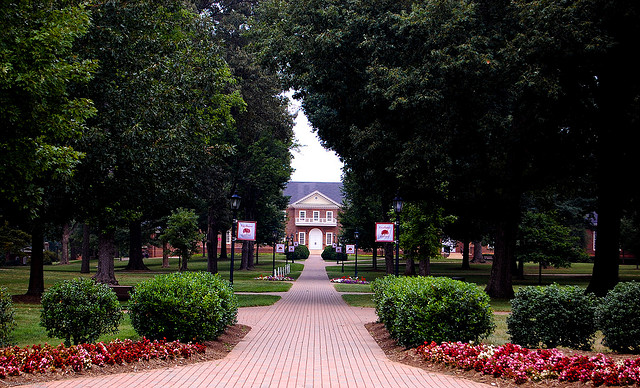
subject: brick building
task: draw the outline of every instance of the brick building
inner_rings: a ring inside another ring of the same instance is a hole
[[[307,246],[312,253],[321,253],[326,245],[331,245],[335,242],[340,230],[338,215],[342,202],[342,182],[296,182],[290,181],[284,191],[284,195],[290,198],[286,213],[287,222],[285,230],[287,237],[293,236],[293,241]]]

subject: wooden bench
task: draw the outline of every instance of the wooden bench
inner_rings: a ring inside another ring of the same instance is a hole
[[[128,301],[130,298],[130,293],[133,292],[133,286],[113,285],[109,285],[110,288],[115,292],[117,297],[119,301]]]

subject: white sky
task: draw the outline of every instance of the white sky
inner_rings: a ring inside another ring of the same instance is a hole
[[[335,152],[324,149],[320,144],[318,137],[312,130],[307,118],[300,107],[300,102],[291,98],[291,93],[286,94],[290,99],[290,109],[292,113],[298,113],[295,120],[294,133],[296,141],[301,146],[296,150],[292,151],[293,158],[292,165],[294,171],[291,177],[291,181],[316,182],[340,182],[342,173],[343,164],[339,159]]]

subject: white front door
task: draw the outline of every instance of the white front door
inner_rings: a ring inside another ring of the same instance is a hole
[[[321,230],[316,228],[312,229],[309,233],[309,244],[308,248],[311,250],[320,250],[322,249],[323,235]]]

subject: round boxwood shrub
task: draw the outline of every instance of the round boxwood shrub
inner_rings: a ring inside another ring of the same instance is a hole
[[[640,283],[632,281],[618,283],[601,301],[596,310],[596,320],[598,328],[602,331],[604,345],[615,351],[627,353],[640,353]]]
[[[119,302],[115,293],[108,285],[97,283],[93,280],[88,278],[77,278],[70,280],[66,280],[55,284],[43,293],[41,301],[42,305],[41,320],[40,324],[45,328],[49,337],[63,338],[68,347],[73,339],[73,344],[88,343],[95,342],[102,334],[118,333],[118,327],[124,316]]]
[[[426,341],[439,343],[447,341],[476,341],[489,335],[494,329],[493,314],[489,302],[489,297],[475,285],[447,278],[419,277],[388,277],[389,279],[374,282],[374,299],[376,303],[376,310],[393,338],[400,344],[407,347],[414,347],[422,344]]]
[[[326,246],[321,254],[322,259],[327,260],[336,260],[336,254],[335,249],[331,246]]]
[[[561,346],[577,349],[588,350],[592,347],[596,331],[595,318],[596,300],[591,294],[585,294],[584,290],[576,286],[560,286],[556,284],[546,286],[534,286],[522,287],[511,302],[512,309],[511,314],[507,318],[508,333],[511,337],[511,342],[527,347],[537,348],[541,346],[550,348]]]
[[[139,335],[152,339],[180,340],[184,342],[195,341],[199,342],[216,339],[227,327],[237,322],[238,302],[228,281],[224,280],[217,274],[212,274],[208,272],[180,272],[164,275],[160,275],[137,284],[130,300],[130,310],[132,326]]]
[[[292,260],[305,260],[309,257],[310,253],[310,252],[307,246],[303,245],[298,245],[294,250],[290,258]]]
[[[13,307],[12,299],[6,288],[2,287],[0,290],[0,347],[11,345],[11,334],[16,325],[15,318],[14,319],[15,310]]]

